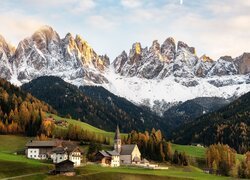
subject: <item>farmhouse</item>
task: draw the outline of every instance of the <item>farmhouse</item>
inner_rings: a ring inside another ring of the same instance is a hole
[[[107,151],[101,150],[103,151],[99,151],[96,155],[96,161],[100,163],[104,166],[107,166],[116,167],[120,166],[120,159],[119,154],[115,151]]]
[[[68,160],[72,161],[74,164],[74,166],[80,166],[82,158],[82,153],[78,146],[74,143],[69,141],[31,141],[26,144],[26,155],[28,158],[35,159],[43,160],[44,159],[52,159],[55,164],[63,161]]]
[[[51,159],[53,160],[53,163],[59,163],[68,159],[74,163],[74,166],[80,166],[82,158],[82,153],[78,146],[75,144],[71,142],[65,142],[67,141],[63,142],[59,145],[59,146],[52,149]]]
[[[35,159],[41,159],[39,160],[45,159],[49,159],[51,155],[51,152],[54,147],[56,147],[56,142],[54,141],[34,141],[32,140],[26,144],[26,154],[28,158]]]

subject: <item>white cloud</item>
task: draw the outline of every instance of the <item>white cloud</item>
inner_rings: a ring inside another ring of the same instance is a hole
[[[97,15],[92,15],[94,16],[90,16],[87,21],[88,21],[88,24],[93,27],[96,28],[104,30],[113,30],[116,26],[117,24],[111,20],[108,19],[103,16]]]
[[[186,42],[192,46],[196,47],[198,55],[205,53],[211,56],[215,59],[225,54],[235,56],[239,55],[245,51],[250,51],[250,23],[248,22],[250,18],[250,1],[244,0],[229,0],[225,1],[211,0],[202,0],[185,1],[181,7],[178,0],[167,0],[163,1],[145,0],[110,0],[103,2],[99,0],[23,0],[22,3],[12,3],[8,0],[3,1],[0,8],[0,33],[10,40],[15,39],[19,40],[32,33],[40,26],[49,23],[55,25],[56,30],[60,32],[67,33],[68,31],[88,34],[87,40],[95,39],[97,43],[97,49],[110,49],[113,57],[118,56],[113,52],[113,48],[120,52],[128,46],[128,42],[140,41],[146,46],[150,46],[152,41],[157,38],[162,43],[168,36],[172,36],[177,40],[181,40]],[[101,47],[105,38],[112,42],[109,47]],[[104,30],[108,37],[103,38],[103,32]],[[22,10],[22,12],[17,12],[14,8]],[[70,24],[70,28],[66,26]],[[118,43],[115,39],[119,39]]]
[[[80,0],[82,1],[78,1],[71,10],[71,11],[75,13],[84,12],[88,11],[96,7],[96,4],[94,0]]]
[[[143,3],[142,2],[144,1],[140,0],[121,0],[121,3],[124,7],[129,8],[135,8],[140,7]]]
[[[68,10],[69,12],[76,13],[85,12],[90,10],[96,7],[96,0],[41,0],[25,0],[26,3],[31,6],[35,6],[36,8],[40,7],[45,9],[49,8],[54,9],[52,8],[60,9],[60,8]]]
[[[0,34],[2,34],[5,38],[6,40],[11,42],[12,44],[17,45],[18,42],[28,36],[29,36],[34,33],[34,31],[41,27],[41,26],[45,24],[45,22],[41,19],[37,17],[24,15],[20,12],[10,12],[6,13],[1,13],[0,16],[0,20],[1,24],[0,29]]]
[[[192,46],[196,47],[198,55],[205,53],[216,59],[224,55],[238,56],[242,53],[246,51],[250,52],[250,33],[250,22],[249,24],[250,14],[248,4],[243,0],[236,1],[230,0],[226,2],[213,0],[203,4],[199,4],[198,7],[189,6],[184,3],[182,7],[175,3],[165,3],[167,4],[156,8],[152,7],[148,8],[142,7],[135,8],[131,13],[127,15],[127,18],[131,26],[137,26],[137,30],[139,26],[141,26],[140,41],[147,45],[151,45],[150,38],[152,42],[157,37],[160,42],[164,41],[167,36],[174,36],[175,39],[186,42]]]

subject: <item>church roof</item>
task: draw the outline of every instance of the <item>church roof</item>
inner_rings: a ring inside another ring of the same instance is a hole
[[[137,144],[133,144],[129,145],[123,145],[121,146],[121,150],[120,155],[131,155],[136,145]]]
[[[112,156],[119,156],[119,153],[115,151],[105,151]]]
[[[117,124],[117,129],[116,130],[114,139],[121,139],[120,134],[119,126]]]
[[[105,157],[116,156],[120,156],[118,155],[120,154],[115,151],[107,151],[101,150],[103,151],[99,151],[100,154]]]
[[[103,150],[98,152],[103,155],[105,157],[109,157],[110,155],[105,151]]]

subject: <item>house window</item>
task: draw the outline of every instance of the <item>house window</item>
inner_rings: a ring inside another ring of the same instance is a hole
[[[62,157],[59,158],[62,159]]]
[[[36,157],[36,155],[33,156]]]
[[[32,153],[32,151],[29,152]]]
[[[33,152],[36,153],[36,151]]]
[[[32,155],[29,156],[32,158]]]

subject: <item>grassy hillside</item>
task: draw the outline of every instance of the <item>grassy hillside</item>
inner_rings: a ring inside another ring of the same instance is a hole
[[[21,136],[5,135],[0,135],[0,152],[9,153],[13,153],[17,151],[23,150],[26,143],[31,139],[33,138],[29,137]]]
[[[193,146],[189,145],[184,145],[172,144],[172,147],[173,151],[178,150],[176,151],[183,152],[184,152],[189,156],[197,158],[205,158],[205,156],[206,148],[202,147]]]
[[[86,123],[79,121],[78,121],[74,119],[63,118],[53,114],[48,114],[48,116],[52,116],[53,118],[54,119],[58,121],[60,120],[64,120],[68,122],[69,124],[76,125],[80,127],[84,130],[86,130],[90,132],[94,132],[94,133],[102,135],[106,137],[109,137],[110,138],[110,142],[113,143],[114,133],[115,132],[108,132],[95,127]],[[122,138],[123,137],[128,135],[124,133],[121,133]],[[61,127],[57,126],[57,128],[63,128]]]
[[[25,148],[25,144],[32,138],[28,137],[20,136],[6,135],[0,135],[0,179],[10,177],[29,174],[45,173],[49,171],[49,170],[53,168],[53,165],[44,163],[36,160],[28,159],[23,155],[15,155],[14,152],[22,150]]]

